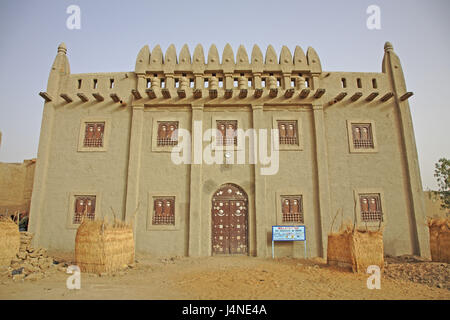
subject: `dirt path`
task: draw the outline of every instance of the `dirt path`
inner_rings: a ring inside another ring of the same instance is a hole
[[[81,283],[81,290],[67,290],[65,281],[69,275],[56,269],[45,278],[37,281],[14,281],[6,276],[0,277],[0,299],[441,299],[450,300],[450,290],[436,288],[406,280],[398,280],[383,275],[380,290],[369,290],[366,286],[367,274],[357,275],[340,269],[329,267],[321,259],[307,260],[288,258],[274,260],[248,257],[167,258],[161,259],[139,256],[135,267],[116,275],[101,276],[82,274]]]

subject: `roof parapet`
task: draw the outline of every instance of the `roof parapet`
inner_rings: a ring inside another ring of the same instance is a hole
[[[313,48],[309,47],[306,56],[300,46],[296,46],[293,56],[288,47],[283,45],[279,57],[272,45],[268,46],[264,58],[260,48],[256,45],[253,46],[250,61],[246,50],[244,46],[240,44],[236,56],[230,44],[226,44],[224,48],[221,62],[220,60],[217,48],[213,43],[209,49],[206,63],[202,45],[197,45],[192,56],[187,45],[183,46],[177,58],[175,46],[172,43],[164,54],[159,45],[156,45],[151,52],[148,45],[144,46],[137,55],[135,72],[139,74],[158,72],[172,73],[175,72],[191,72],[195,73],[212,72],[217,72],[230,73],[244,71],[259,73],[264,72],[280,72],[284,73],[301,72],[319,73],[322,72],[321,62],[316,52]]]

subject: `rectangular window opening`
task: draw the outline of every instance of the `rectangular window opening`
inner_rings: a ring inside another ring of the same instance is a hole
[[[162,146],[174,146],[178,144],[178,128],[179,124],[178,121],[158,121],[157,142],[157,146],[161,147]]]
[[[358,78],[357,81],[357,86],[358,88],[362,88],[362,83],[360,78]]]
[[[73,224],[80,224],[84,219],[95,220],[96,196],[94,195],[76,195],[75,198],[74,211],[73,220]]]
[[[84,137],[83,146],[89,148],[102,148],[104,145],[104,140],[105,122],[86,122],[85,127],[85,133]]]
[[[175,197],[153,197],[153,208],[152,225],[175,225]]]
[[[347,86],[346,79],[344,78],[341,79],[342,88],[346,88]]]
[[[361,209],[360,207],[361,213],[361,222],[383,222],[383,211],[382,213],[380,194],[360,194],[359,197],[360,203]]]
[[[302,199],[302,195],[297,195],[293,196],[281,196],[281,201],[282,223],[298,223],[303,224],[304,222],[303,208]]]
[[[355,149],[373,149],[374,145],[372,127],[370,123],[363,123],[359,124],[352,124],[353,144]]]
[[[373,88],[377,88],[377,81],[374,77],[374,79],[372,79],[372,84]]]
[[[225,146],[236,145],[237,147],[237,120],[217,120],[216,123],[216,145],[221,146]]]
[[[297,121],[295,120],[281,120],[277,121],[279,133],[279,142],[280,144],[289,145],[298,145],[298,138]]]

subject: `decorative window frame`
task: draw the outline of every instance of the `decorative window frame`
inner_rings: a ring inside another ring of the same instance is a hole
[[[283,191],[279,191],[275,192],[276,202],[275,200],[276,206],[276,224],[281,226],[285,225],[292,226],[301,226],[306,225],[305,202],[305,193],[303,190],[299,189],[291,189],[289,190]],[[303,210],[302,215],[303,213],[303,223],[291,222],[283,222],[282,206],[281,199],[282,196],[288,196],[290,197],[301,196],[302,201],[301,206]]]
[[[212,131],[211,136],[211,144],[212,150],[224,150],[222,151],[231,150],[243,150],[242,139],[246,137],[243,135],[237,134],[237,145],[217,145],[216,142],[217,125],[217,121],[223,120],[227,121],[228,120],[237,121],[237,126],[236,130],[240,130],[245,131],[245,130],[242,126],[242,119],[238,115],[234,113],[223,112],[219,114],[214,114],[211,118],[211,127]]]
[[[94,196],[96,197],[95,204],[95,219],[102,215],[101,214],[101,202],[102,196],[101,192],[94,192],[96,191],[89,192],[83,191],[81,192],[70,192],[68,196],[69,205],[68,206],[68,211],[66,215],[66,228],[69,229],[76,229],[81,225],[79,224],[74,224],[73,221],[75,210],[75,200],[76,196]]]
[[[146,223],[147,227],[146,227],[148,231],[176,231],[180,230],[181,216],[183,212],[181,204],[181,193],[177,192],[148,192],[148,204],[147,219]],[[163,198],[166,197],[173,197],[175,202],[175,225],[153,225],[152,222],[154,206],[154,199],[159,197]]]
[[[111,129],[111,125],[112,121],[110,117],[85,117],[81,119],[80,126],[78,145],[77,152],[103,152],[107,151],[108,145]],[[86,124],[91,122],[104,122],[105,126],[103,140],[103,147],[84,147],[84,140],[85,134]]]
[[[178,146],[180,142],[180,135],[178,131],[178,144],[176,145],[158,146],[157,140],[158,138],[158,122],[178,122],[178,130],[182,129],[187,128],[186,124],[184,120],[181,116],[167,115],[167,113],[163,113],[159,114],[152,114],[152,124],[151,147],[151,152],[162,152],[168,153],[172,152],[173,148]]]
[[[356,204],[355,211],[354,213],[356,217],[356,226],[364,229],[366,226],[372,230],[379,227],[384,227],[387,222],[387,212],[388,212],[385,201],[385,197],[383,189],[379,188],[359,188],[354,190],[354,200]],[[365,222],[361,220],[361,210],[360,195],[363,194],[379,194],[382,212],[382,219],[381,223],[376,221],[370,222]]]
[[[303,131],[302,118],[300,114],[296,113],[297,114],[291,113],[293,114],[277,115],[272,116],[272,129],[278,130],[278,121],[297,121],[297,135],[298,145],[288,144],[278,144],[278,149],[276,146],[274,138],[276,137],[272,136],[272,142],[274,146],[274,150],[283,151],[302,151],[304,148],[304,140]]]
[[[352,153],[377,153],[378,151],[377,135],[376,130],[375,121],[371,120],[364,119],[362,120],[347,120],[347,128],[348,138],[349,152]],[[370,124],[371,126],[373,144],[373,148],[355,148],[353,142],[353,136],[352,125],[355,124]]]

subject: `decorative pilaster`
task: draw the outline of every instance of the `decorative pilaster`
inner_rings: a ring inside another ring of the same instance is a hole
[[[55,115],[55,105],[58,101],[58,99],[46,102],[44,106],[39,143],[33,187],[30,209],[30,214],[29,231],[35,234],[33,242],[33,246],[38,247],[40,238],[42,215],[44,214],[43,210],[46,189],[46,185],[50,150],[51,152],[51,140]],[[58,97],[60,89],[61,83],[66,76],[70,74],[70,68],[67,56],[67,46],[62,42],[58,47],[57,55],[52,66],[49,77],[47,87],[47,93],[51,96]]]
[[[316,223],[320,227],[321,249],[320,256],[326,257],[329,226],[331,222],[331,211],[330,191],[328,165],[328,154],[326,142],[326,138],[323,105],[319,104],[313,104],[314,132],[316,157],[317,179],[317,186],[319,210],[320,214],[317,218]],[[315,229],[319,232],[318,228]]]
[[[127,184],[125,220],[129,223],[134,219],[134,229],[136,235],[137,217],[136,219],[138,212],[136,210],[142,211],[145,207],[145,203],[139,204],[139,183],[141,160],[143,134],[144,112],[144,105],[132,105],[132,115],[129,152]]]
[[[423,190],[418,161],[418,157],[414,134],[410,109],[409,104],[407,99],[402,100],[401,98],[407,91],[404,77],[399,57],[394,53],[392,43],[386,42],[382,68],[383,73],[387,73],[390,80],[392,89],[395,94],[395,105],[398,111],[402,142],[403,158],[403,165],[406,170],[406,186],[409,202],[408,206],[409,210],[408,217],[409,217],[411,245],[414,254],[426,257],[430,257],[429,237],[426,219]]]
[[[192,105],[192,124],[191,128],[192,136],[192,142],[190,182],[190,189],[189,220],[189,250],[188,252],[189,256],[196,256],[207,255],[201,250],[202,237],[203,233],[201,228],[202,224],[202,161],[198,161],[199,156],[198,151],[202,152],[202,145],[198,146],[196,140],[193,135],[196,123],[203,120],[203,105]],[[209,239],[203,239],[205,241],[209,243]],[[202,132],[202,128],[200,128],[200,132]],[[202,139],[198,142],[202,143]]]
[[[256,240],[256,255],[259,257],[267,257],[268,234],[268,230],[266,222],[266,207],[265,203],[267,198],[266,193],[266,179],[264,175],[261,175],[261,165],[258,160],[254,166],[255,188],[255,205],[254,203],[255,210]],[[263,128],[263,105],[252,105],[253,119],[253,128],[259,133],[259,129]]]

